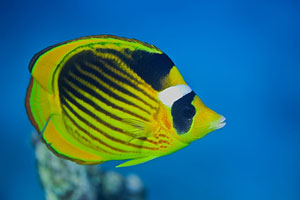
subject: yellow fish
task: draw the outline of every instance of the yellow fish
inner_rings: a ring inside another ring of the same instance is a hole
[[[25,103],[28,116],[35,129],[41,134],[44,141],[50,149],[58,156],[83,164],[97,164],[112,160],[130,160],[116,167],[136,165],[174,152],[185,147],[194,141],[203,137],[210,132],[225,125],[225,118],[205,106],[199,98],[186,83],[170,58],[155,46],[132,39],[106,35],[79,38],[48,47],[35,55],[30,62],[29,69],[32,76],[27,91]]]

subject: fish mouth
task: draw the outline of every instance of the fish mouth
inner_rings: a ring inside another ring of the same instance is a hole
[[[215,123],[213,125],[214,130],[215,129],[219,129],[224,127],[226,124],[225,120],[227,119],[223,116],[219,119],[221,120],[219,120]]]

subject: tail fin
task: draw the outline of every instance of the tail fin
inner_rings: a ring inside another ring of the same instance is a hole
[[[62,157],[71,160],[80,164],[99,164],[104,162],[106,160],[104,158],[86,151],[68,141],[68,139],[64,138],[53,124],[53,121],[58,122],[55,124],[60,124],[63,129],[61,127],[61,131],[66,132],[64,125],[60,117],[58,117],[51,112],[50,94],[44,89],[41,86],[34,78],[31,78],[27,91],[25,103],[26,110],[29,118],[31,122],[40,135],[41,134],[44,141],[47,145],[50,150],[60,157]]]
[[[35,128],[38,132],[39,133],[41,133],[47,122],[50,116],[50,111],[49,95],[47,91],[41,87],[41,85],[32,77],[31,77],[29,85],[27,89],[26,97],[25,101],[25,105],[28,116],[31,122]]]

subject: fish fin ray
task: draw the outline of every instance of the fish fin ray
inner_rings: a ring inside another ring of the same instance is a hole
[[[50,94],[45,90],[41,86],[33,77],[31,77],[29,86],[28,86],[26,95],[25,104],[26,109],[29,119],[35,128],[38,132],[39,133],[41,133],[42,129],[46,126],[47,121],[49,118],[51,113],[48,95]]]
[[[53,123],[52,119],[49,119],[47,125],[44,129],[42,133],[42,136],[43,140],[49,149],[58,156],[75,162],[81,164],[99,164],[105,162],[105,159],[97,155],[92,154],[80,149],[66,140],[58,131]]]
[[[128,118],[124,118],[126,119],[123,119],[123,122],[131,126],[132,126],[132,128],[129,132],[132,134],[132,138],[128,141],[126,142],[128,143],[135,139],[142,138],[152,137],[157,131],[157,127],[155,127],[155,125],[149,122],[147,122],[140,120]]]
[[[156,156],[147,156],[149,157],[144,157],[140,158],[132,159],[121,164],[117,166],[116,167],[116,168],[123,167],[133,166],[136,165],[141,164],[154,159],[158,157]]]

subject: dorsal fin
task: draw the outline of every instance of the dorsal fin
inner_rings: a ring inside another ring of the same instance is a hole
[[[34,78],[39,82],[41,86],[51,94],[52,94],[55,88],[54,88],[53,80],[58,77],[54,77],[59,71],[59,67],[61,67],[61,63],[63,62],[63,58],[71,53],[76,49],[93,44],[103,44],[116,43],[122,45],[129,45],[137,49],[145,50],[155,52],[161,52],[155,46],[144,43],[134,39],[128,39],[115,36],[107,35],[99,35],[97,36],[92,36],[84,37],[64,42],[48,47],[36,54],[34,56],[31,60],[29,66],[29,70]]]

